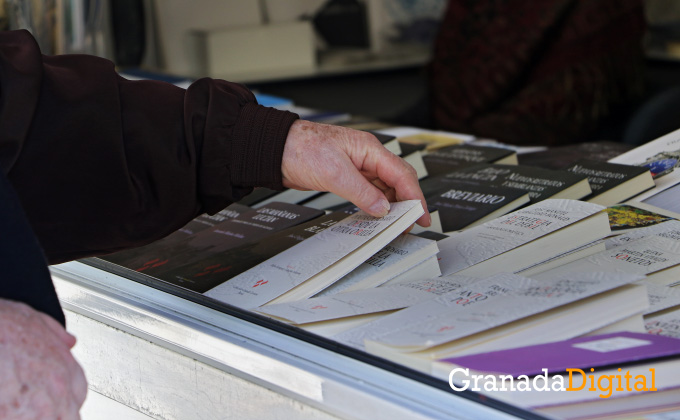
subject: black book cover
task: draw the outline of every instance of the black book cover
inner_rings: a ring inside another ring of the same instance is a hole
[[[443,231],[450,232],[464,229],[474,224],[479,223],[490,216],[498,217],[516,209],[529,201],[526,191],[509,187],[482,185],[474,185],[463,182],[448,182],[445,189],[427,199],[428,203],[438,208]]]
[[[425,144],[416,144],[401,142],[399,142],[400,147],[401,151],[402,151],[401,156],[407,156],[417,151],[423,151],[427,148]]]
[[[274,202],[260,208],[249,211],[234,219],[228,220],[191,236],[181,241],[164,246],[155,247],[148,252],[140,255],[132,262],[124,266],[151,276],[158,276],[167,271],[202,259],[214,254],[220,253],[252,241],[256,241],[266,237],[278,231],[307,221],[322,215],[323,211],[313,209],[293,204]]]
[[[566,171],[581,175],[587,176],[592,192],[589,196],[585,197],[584,200],[589,200],[614,188],[632,179],[649,171],[646,167],[610,163],[586,159],[582,159],[565,169]],[[642,192],[644,190],[634,190],[622,193],[622,201]],[[648,188],[654,187],[650,172],[650,180],[651,184]]]
[[[579,160],[583,159],[587,159],[605,162],[630,150],[634,147],[620,142],[604,141],[582,143],[565,146],[552,147],[546,150],[537,152],[522,154],[518,155],[518,161],[520,165],[527,165],[541,167],[547,169],[559,170],[564,169],[572,165]]]
[[[100,258],[118,265],[127,266],[134,263],[140,255],[144,255],[157,249],[169,246],[203,230],[211,228],[216,225],[230,219],[238,217],[242,214],[251,210],[249,207],[237,203],[233,203],[224,209],[213,215],[204,214],[200,215],[178,230],[163,238],[150,244],[144,246],[128,249],[104,256]]]
[[[429,175],[434,176],[442,175],[462,168],[477,164],[486,163],[493,163],[516,154],[512,150],[496,147],[478,146],[465,144],[444,147],[423,156],[423,161]]]
[[[269,236],[264,240],[249,243],[189,264],[168,271],[158,276],[162,280],[200,293],[204,293],[214,287],[289,248],[349,216],[349,214],[342,212],[334,212],[299,225],[285,229]]]
[[[454,181],[463,182],[473,185],[490,185],[500,187],[508,187],[528,191],[531,204],[550,198],[561,198],[580,199],[591,193],[585,176],[561,170],[550,170],[531,166],[517,165],[483,164],[461,169],[442,176],[427,179],[420,184],[427,199],[439,190],[446,188],[447,183]]]

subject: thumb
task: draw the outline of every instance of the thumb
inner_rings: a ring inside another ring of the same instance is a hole
[[[354,165],[348,162],[347,166],[343,172],[343,178],[341,182],[335,182],[333,192],[345,199],[351,202],[370,215],[376,217],[384,217],[389,211],[390,205],[384,193],[361,174]]]

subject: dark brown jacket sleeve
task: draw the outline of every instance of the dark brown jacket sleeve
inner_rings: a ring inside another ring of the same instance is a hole
[[[214,213],[248,193],[255,185],[281,189],[281,159],[288,130],[297,115],[257,105],[253,94],[241,84],[203,78],[184,90],[169,84],[151,81],[129,81],[118,76],[111,62],[97,57],[78,55],[49,57],[42,55],[28,31],[0,32],[0,166],[12,183],[50,263],[105,253],[150,242],[172,232],[202,212]]]

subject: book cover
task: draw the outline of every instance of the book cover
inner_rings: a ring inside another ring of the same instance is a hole
[[[676,169],[680,164],[680,129],[670,133],[645,144],[635,148],[621,155],[609,160],[609,162],[613,163],[642,166],[647,167],[650,171],[655,181],[655,187],[635,198],[635,201],[643,201],[648,198],[677,184],[680,182],[680,173]]]
[[[368,257],[390,242],[418,219],[424,213],[419,200],[410,200],[401,202],[392,203],[389,214],[381,218],[372,217],[364,212],[355,213],[328,229],[282,252],[268,260],[206,292],[205,296],[246,309],[255,308],[276,300],[281,304],[281,295],[292,300],[312,296],[330,285],[359,265]]]
[[[446,174],[453,171],[477,164],[486,163],[511,164],[517,164],[517,154],[512,150],[497,147],[479,146],[467,144],[461,144],[459,145],[449,146],[437,149],[423,156],[423,161],[429,175],[434,176]]]
[[[258,308],[259,312],[296,324],[302,324],[361,315],[405,308],[467,286],[479,280],[475,278],[462,276],[451,276],[419,280],[392,286],[341,293],[332,296],[318,297],[288,303],[268,305]]]
[[[680,264],[680,236],[670,237],[656,235],[637,239],[561,266],[551,270],[535,275],[533,278],[541,280],[569,273],[573,274],[594,272],[627,273],[649,276],[655,273]]]
[[[435,241],[408,234],[399,236],[352,271],[315,296],[328,296],[338,293],[372,288],[379,286],[433,256],[437,254],[439,250]]]
[[[680,309],[672,308],[664,311],[656,312],[645,317],[645,328],[648,334],[658,335],[680,339]]]
[[[645,280],[638,282],[646,286],[650,305],[648,309],[644,314],[646,316],[657,312],[666,310],[670,308],[675,308],[680,309],[680,288],[676,287],[671,287],[663,285],[659,285]]]
[[[583,198],[583,200],[606,206],[621,203],[638,194],[654,187],[654,182],[648,168],[643,167],[602,162],[587,159],[583,159],[566,168],[565,171],[587,176],[592,192],[591,194]]]
[[[265,240],[247,243],[242,245],[200,260],[194,263],[181,266],[158,275],[160,279],[194,291],[200,293],[204,293],[210,289],[247,270],[283,251],[324,230],[349,216],[348,214],[341,212],[335,212],[280,231],[268,236]]]
[[[551,170],[528,166],[518,165],[484,164],[479,164],[454,171],[427,183],[439,182],[442,188],[451,180],[477,185],[483,184],[520,189],[529,193],[532,204],[549,198],[557,198],[580,199],[592,193],[586,176],[575,174],[571,172]],[[431,185],[426,185],[425,189],[432,189]]]
[[[469,310],[459,305],[454,306],[447,302],[447,295],[425,302],[432,307],[439,305],[447,306],[434,316],[431,308],[426,308],[424,303],[420,309],[421,313],[411,313],[409,323],[397,330],[382,334],[375,342],[399,352],[411,352],[424,350],[492,329],[499,326],[562,306],[624,286],[642,278],[643,276],[619,273],[588,272],[579,274],[569,273],[543,280],[528,279],[519,287],[510,288],[505,294],[499,294],[476,305]],[[390,316],[395,317],[398,313],[402,317],[415,306]],[[588,322],[594,324],[596,320],[589,320],[590,316],[586,316]],[[544,321],[542,328],[549,330]],[[371,346],[367,343],[367,350],[371,351]],[[562,326],[563,331],[568,330],[567,326]],[[523,340],[515,340],[519,344]]]
[[[438,209],[443,232],[451,232],[466,229],[496,218],[519,208],[529,202],[529,196],[527,192],[516,188],[497,187],[481,185],[472,185],[462,182],[448,182],[445,188],[438,193],[427,197],[427,202]]]
[[[610,226],[613,233],[622,233],[629,230],[642,228],[658,224],[672,219],[671,217],[663,215],[647,210],[632,206],[632,205],[623,204],[608,207],[606,210],[610,221]]]
[[[676,236],[680,235],[680,221],[674,220],[669,220],[664,222],[633,230],[628,231],[619,235],[610,237],[605,240],[605,245],[606,249],[610,249],[644,237],[658,235],[669,235]]]
[[[201,231],[212,227],[227,220],[235,218],[246,212],[251,210],[251,208],[238,203],[233,203],[224,209],[213,215],[203,214],[190,221],[188,224],[164,238],[147,245],[118,252],[100,257],[100,258],[118,265],[128,266],[137,264],[140,257],[156,249],[162,248],[185,239]]]
[[[610,334],[582,337],[567,340],[492,352],[443,359],[439,362],[464,367],[479,372],[485,372],[493,374],[507,374],[516,377],[520,375],[534,376],[540,374],[544,368],[553,373],[563,373],[569,368],[589,369],[612,366],[621,367],[634,362],[677,355],[680,354],[680,340],[673,338],[633,332],[618,332]]]
[[[633,146],[619,142],[609,141],[598,141],[592,142],[573,144],[566,146],[561,146],[551,147],[546,150],[520,154],[518,156],[518,161],[520,165],[526,165],[555,170],[562,170],[572,165],[576,162],[582,159],[589,159],[602,162],[606,162],[623,154],[633,149]]]
[[[320,216],[323,212],[292,204],[284,203],[272,203],[265,207],[251,210],[233,219],[228,220],[168,246],[160,245],[139,256],[132,264],[127,264],[128,268],[153,276],[157,276],[172,269],[198,261],[211,255],[221,253],[246,243],[259,240],[275,232]]]
[[[608,235],[610,231],[607,216],[603,211],[604,207],[595,204],[572,200],[545,200],[483,224],[452,235],[448,238],[437,242],[440,249],[440,266],[444,275],[455,273],[470,275],[474,272],[479,274],[488,275],[494,274],[502,270],[508,272],[525,268],[532,260],[538,262],[594,241]],[[571,236],[567,227],[579,231]],[[531,251],[522,253],[523,257],[517,256],[522,249]],[[471,271],[463,273],[467,269]]]

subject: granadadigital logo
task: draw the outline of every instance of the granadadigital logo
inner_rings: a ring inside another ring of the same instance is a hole
[[[449,375],[449,386],[456,391],[463,391],[467,390],[476,391],[525,391],[552,392],[563,391],[570,392],[583,390],[600,392],[599,397],[608,399],[615,392],[630,391],[657,391],[655,384],[656,376],[655,368],[648,369],[649,373],[644,375],[640,374],[633,377],[628,370],[624,373],[620,367],[615,374],[598,374],[592,367],[588,373],[581,369],[573,368],[566,369],[566,374],[549,375],[548,369],[542,369],[543,374],[536,375],[532,378],[526,375],[520,375],[515,378],[511,375],[493,375],[471,374],[468,368],[454,368]]]

